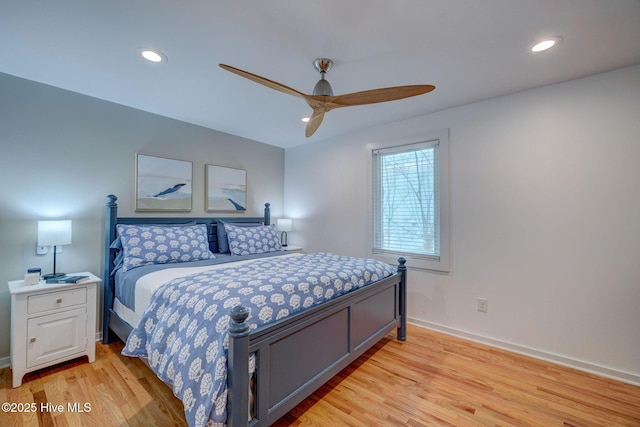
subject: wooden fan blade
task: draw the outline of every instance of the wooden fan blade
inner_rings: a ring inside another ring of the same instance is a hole
[[[427,93],[434,90],[436,86],[430,85],[411,85],[407,86],[402,86],[385,88],[370,90],[348,94],[331,97],[327,97],[327,103],[331,104],[331,108],[336,108],[348,106],[353,106],[370,104],[391,101],[415,96]]]
[[[224,64],[219,64],[220,67],[224,69],[240,76],[246,78],[255,82],[284,93],[301,98],[306,99],[306,95],[303,93],[287,86],[258,75],[249,72]]]
[[[325,112],[319,109],[314,109],[313,113],[307,125],[305,132],[306,137],[311,137],[319,127],[323,120]]]

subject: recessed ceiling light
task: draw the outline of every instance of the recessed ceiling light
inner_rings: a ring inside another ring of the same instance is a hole
[[[301,121],[306,123],[310,121],[310,117],[303,117],[301,120]]]
[[[141,51],[141,55],[147,60],[151,62],[157,63],[162,62],[167,60],[166,56],[160,52],[149,49],[144,49]]]
[[[556,36],[558,37],[552,37],[542,41],[538,43],[531,48],[532,52],[540,52],[545,51],[556,45],[562,41],[562,37]]]

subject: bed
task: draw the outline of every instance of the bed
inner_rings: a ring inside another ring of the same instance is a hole
[[[263,217],[202,218],[188,217],[117,217],[117,197],[108,195],[105,210],[104,253],[103,343],[119,339],[126,343],[123,353],[144,358],[182,399],[189,425],[268,426],[285,414],[390,332],[396,330],[398,340],[406,340],[406,261],[400,257],[398,266],[392,268],[377,261],[350,258],[332,254],[288,254],[277,249],[260,254],[238,252],[238,242],[245,230],[269,230],[270,208],[266,203]],[[215,260],[207,259],[190,262],[167,263],[168,268],[158,268],[156,254],[147,265],[129,265],[127,274],[133,274],[133,288],[124,288],[122,250],[117,244],[120,240],[118,231],[124,236],[151,227],[205,230],[206,245]],[[196,390],[208,398],[217,385],[213,378],[224,383],[215,398],[210,397],[212,408],[195,400]],[[178,303],[193,310],[193,318],[168,316]],[[216,348],[225,350],[223,363],[208,356],[218,352]],[[226,257],[222,250],[234,244],[235,256]],[[261,280],[260,294],[251,294],[255,280]],[[290,285],[291,276],[305,276],[297,285]],[[327,277],[337,278],[329,287],[320,287]],[[179,369],[172,366],[177,359],[183,362]],[[362,274],[365,280],[351,275],[354,271]],[[193,387],[184,379],[197,380]],[[165,350],[153,349],[156,342]],[[284,277],[287,286],[278,287]],[[135,303],[126,302],[133,294]]]

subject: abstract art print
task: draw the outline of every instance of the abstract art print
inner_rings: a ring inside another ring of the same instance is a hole
[[[246,170],[220,166],[210,165],[206,165],[206,211],[231,212],[245,213],[247,207],[246,188],[247,184],[246,175]]]
[[[190,211],[192,207],[192,162],[188,161],[176,160],[152,156],[137,154],[136,161],[136,211]]]

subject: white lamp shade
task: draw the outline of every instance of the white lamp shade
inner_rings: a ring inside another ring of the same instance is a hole
[[[72,220],[43,220],[38,222],[38,246],[52,246],[69,245],[72,241]]]
[[[279,218],[281,219],[277,219],[277,223],[276,225],[278,230],[287,232],[292,230],[292,221],[291,219]]]

